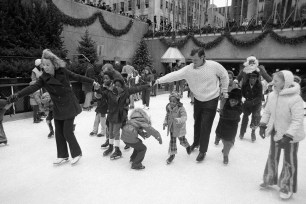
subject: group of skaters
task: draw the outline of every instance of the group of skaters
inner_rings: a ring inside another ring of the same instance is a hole
[[[285,70],[274,73],[272,77],[268,75],[264,67],[259,64],[255,56],[248,57],[236,81],[232,72],[227,70],[220,64],[211,60],[206,60],[204,48],[191,50],[192,63],[153,81],[149,68],[145,68],[144,76],[140,77],[143,82],[136,86],[129,84],[133,70],[125,75],[115,70],[111,64],[106,64],[102,67],[99,80],[76,74],[68,70],[64,61],[47,49],[43,51],[41,62],[43,74],[31,85],[1,101],[1,113],[12,103],[43,88],[48,93],[53,104],[52,114],[54,119],[57,150],[57,158],[53,165],[59,165],[69,161],[67,142],[69,146],[72,159],[70,164],[75,165],[81,158],[82,152],[73,131],[74,118],[81,112],[81,108],[71,88],[70,80],[91,84],[93,88],[93,94],[97,101],[96,113],[92,135],[98,134],[98,127],[101,123],[101,131],[100,136],[106,135],[106,142],[101,146],[107,149],[103,152],[104,156],[110,155],[113,159],[121,157],[120,144],[120,138],[129,147],[134,149],[130,159],[132,169],[140,170],[146,168],[142,163],[147,149],[140,137],[144,139],[152,136],[162,145],[162,135],[154,128],[146,109],[148,109],[147,93],[154,87],[161,84],[185,80],[194,97],[194,134],[193,143],[189,144],[186,138],[186,127],[187,113],[183,105],[180,101],[182,94],[174,91],[169,94],[169,102],[166,106],[165,117],[163,127],[170,136],[168,164],[172,163],[177,153],[177,138],[188,154],[199,148],[199,153],[195,161],[200,162],[204,160],[207,153],[211,130],[216,113],[219,111],[220,117],[216,130],[216,146],[221,139],[223,146],[223,164],[229,164],[229,153],[235,141],[241,114],[243,114],[239,137],[243,140],[248,124],[248,116],[252,115],[250,126],[252,142],[256,140],[255,130],[259,128],[259,135],[263,138],[270,136],[270,149],[263,177],[263,182],[259,187],[267,189],[271,186],[278,184],[281,199],[289,199],[297,190],[297,155],[299,143],[305,136],[303,124],[304,114],[304,103],[300,93],[300,86],[292,72]],[[133,109],[128,117],[131,99],[138,92],[142,92],[144,108]],[[261,112],[263,96],[263,87],[261,77],[266,81],[268,94],[262,116]],[[282,149],[284,153],[284,160],[281,174],[278,178],[278,165]],[[1,142],[4,134],[1,117]]]

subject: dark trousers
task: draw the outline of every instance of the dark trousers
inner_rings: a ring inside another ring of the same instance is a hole
[[[55,133],[57,149],[57,157],[60,158],[65,158],[69,157],[68,149],[67,147],[67,143],[68,143],[70,151],[71,157],[73,158],[78,156],[82,154],[81,149],[78,143],[74,134],[73,128],[74,120],[74,116],[73,118],[65,120],[60,120],[54,119],[55,129]]]
[[[151,88],[147,89],[144,89],[142,92],[142,101],[143,105],[147,105],[145,106],[149,107],[150,98],[150,94]]]
[[[141,165],[141,163],[143,160],[144,159],[147,148],[142,142],[142,140],[138,139],[140,140],[136,143],[124,143],[127,145],[133,148],[134,150],[131,156],[130,155],[130,159],[132,160],[132,166],[137,166]]]
[[[200,145],[200,152],[205,153],[207,152],[210,136],[210,134],[212,126],[216,113],[218,103],[218,99],[219,97],[216,98],[211,100],[203,102],[199,101],[195,98],[194,101],[194,118],[195,122],[194,125],[194,140],[193,145],[195,146]]]
[[[284,149],[283,160],[283,164],[282,171],[279,177],[278,170],[278,166],[280,158],[281,150],[282,150],[274,140],[274,136],[271,134],[271,138],[269,154],[264,172],[263,179],[266,184],[273,185],[277,184],[281,188],[285,188],[291,192],[296,193],[297,191],[297,174],[298,166],[297,155],[299,143],[287,143]]]
[[[261,117],[260,115],[261,107],[261,102],[260,104],[252,106],[244,106],[243,109],[243,116],[241,124],[240,133],[240,134],[244,134],[246,131],[247,126],[248,124],[249,118],[248,118],[251,113],[252,115],[252,117],[250,126],[252,129],[256,129],[254,128],[258,127]]]

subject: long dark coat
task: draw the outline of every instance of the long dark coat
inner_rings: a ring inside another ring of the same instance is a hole
[[[94,80],[74,73],[65,68],[59,68],[55,70],[55,75],[53,76],[45,72],[40,76],[36,83],[30,86],[25,88],[17,93],[19,97],[23,97],[28,95],[44,87],[49,93],[54,105],[53,108],[54,119],[60,120],[64,120],[72,118],[79,114],[81,112],[81,108],[75,95],[72,89],[70,81],[71,79],[80,82],[94,83]]]
[[[240,116],[242,112],[242,108],[240,102],[237,106],[231,107],[229,101],[230,100],[227,100],[223,108],[222,113],[220,116],[220,119],[216,130],[216,134],[222,139],[226,140],[227,141],[232,141],[235,137],[237,133],[238,125],[238,124],[240,120]]]

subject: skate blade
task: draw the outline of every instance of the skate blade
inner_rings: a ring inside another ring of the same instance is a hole
[[[123,156],[118,156],[114,157],[110,157],[110,160],[115,160],[121,158]]]

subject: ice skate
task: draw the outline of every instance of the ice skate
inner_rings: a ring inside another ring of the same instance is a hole
[[[186,149],[188,155],[192,154],[191,153],[191,146],[188,146]]]
[[[103,133],[99,133],[98,135],[97,133],[97,137],[103,137],[105,135]]]
[[[111,152],[112,154],[113,149],[113,145],[111,144],[109,144],[109,148],[105,151],[103,152],[103,156],[108,156]]]
[[[115,147],[115,151],[114,152],[110,157],[111,160],[117,159],[121,157],[122,157],[122,153],[119,148],[120,147]]]
[[[285,188],[281,188],[279,192],[279,195],[281,199],[286,200],[290,199],[293,194],[293,193],[288,190]]]
[[[52,163],[57,166],[58,166],[63,164],[69,161],[68,158],[58,158]]]
[[[132,165],[131,168],[136,170],[140,170],[145,169],[145,168],[146,167],[141,164],[137,165]]]
[[[204,153],[200,152],[196,159],[197,162],[199,162],[203,161],[206,155],[206,153]]]
[[[101,145],[101,148],[106,148],[109,144],[109,139],[107,139],[104,144]]]
[[[76,165],[79,161],[80,160],[82,155],[80,155],[72,159],[71,164],[72,165]]]
[[[239,138],[242,140],[244,138],[244,134],[242,133],[240,133]]]
[[[49,139],[53,137],[54,135],[54,131],[51,131],[48,135],[48,137]]]
[[[229,161],[228,160],[228,156],[223,156],[223,164],[227,165]]]
[[[173,161],[175,157],[174,153],[173,155],[169,155],[171,156],[166,160],[167,164],[173,163],[171,162]]]
[[[91,131],[89,135],[92,136],[97,136],[97,133],[92,132]]]
[[[267,189],[271,187],[272,186],[268,184],[264,182],[265,183],[260,184],[260,189]]]
[[[252,142],[254,142],[256,139],[255,130],[253,129],[252,128],[251,137]]]
[[[4,141],[0,142],[0,144],[2,144],[7,145],[7,141]]]

